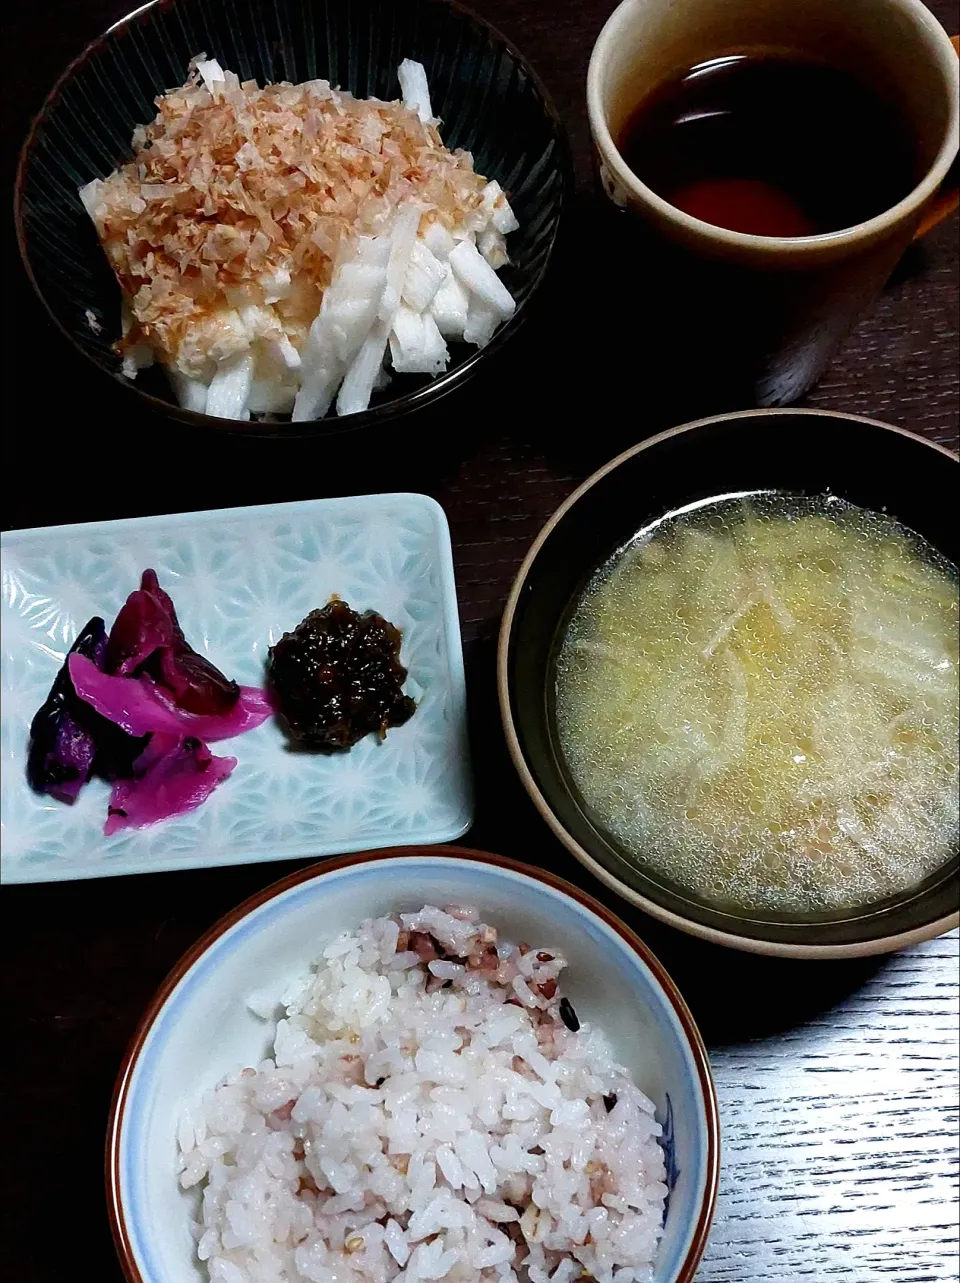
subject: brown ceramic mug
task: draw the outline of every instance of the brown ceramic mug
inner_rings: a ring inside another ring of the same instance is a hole
[[[669,350],[675,377],[723,387],[722,399],[771,406],[792,403],[816,382],[838,343],[880,291],[909,243],[956,206],[956,189],[949,172],[958,152],[960,100],[956,46],[919,0],[639,0],[624,0],[608,19],[592,52],[587,81],[588,112],[604,191],[621,213],[617,238],[626,291],[636,303],[639,366],[645,349],[650,367]],[[921,178],[903,200],[868,220],[839,231],[800,237],[759,236],[712,225],[676,208],[645,184],[625,163],[615,141],[636,108],[652,91],[688,69],[724,55],[773,47],[829,65],[875,87],[896,106],[912,137]]]

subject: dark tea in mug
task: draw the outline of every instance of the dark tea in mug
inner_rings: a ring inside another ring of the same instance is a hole
[[[673,206],[708,223],[734,231],[773,237],[813,236],[849,228],[891,208],[912,190],[920,176],[912,133],[898,108],[849,72],[785,52],[757,51],[723,56],[698,64],[648,93],[627,118],[615,142],[631,172]]]
[[[680,399],[687,418],[725,408],[789,404],[812,387],[845,334],[878,295],[910,240],[955,204],[950,171],[960,143],[960,80],[956,48],[921,0],[621,0],[598,36],[587,74],[587,103],[600,180],[610,212],[598,245],[596,272],[618,280],[622,305],[616,328],[625,338],[611,362],[638,378],[670,414]]]

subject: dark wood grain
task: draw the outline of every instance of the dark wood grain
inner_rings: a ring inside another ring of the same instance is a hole
[[[447,400],[374,451],[200,437],[134,412],[130,401],[74,358],[45,321],[20,272],[9,223],[4,233],[7,424],[3,525],[19,526],[397,488],[427,489],[445,505],[453,533],[468,672],[479,812],[469,843],[555,868],[618,908],[653,946],[684,990],[710,1046],[724,1123],[724,1170],[716,1223],[699,1278],[720,1283],[950,1283],[960,1278],[956,1249],[958,1182],[958,938],[955,934],[887,959],[841,964],[797,964],[761,960],[708,947],[631,913],[595,884],[546,833],[514,776],[503,746],[494,697],[494,637],[508,585],[540,524],[590,469],[624,445],[664,425],[713,409],[708,388],[655,400],[645,393],[641,300],[627,360],[612,305],[590,318],[600,338],[589,347],[571,309],[588,284],[598,225],[582,99],[586,59],[613,0],[475,0],[476,6],[530,54],[570,128],[578,174],[578,206],[550,307],[467,393]],[[287,870],[270,866],[9,889],[2,896],[6,1102],[0,1276],[4,1283],[70,1283],[84,1274],[102,1283],[120,1280],[105,1222],[101,1175],[102,1140],[113,1075],[140,1011],[177,957],[222,913]],[[847,342],[807,403],[887,419],[956,448],[958,440],[958,248],[956,217],[908,254],[879,303]],[[124,11],[124,0],[43,0],[5,13],[2,158],[8,175],[30,116],[60,69],[78,49]],[[932,5],[950,30],[960,27],[955,3]],[[611,303],[615,281],[591,285],[596,301]]]

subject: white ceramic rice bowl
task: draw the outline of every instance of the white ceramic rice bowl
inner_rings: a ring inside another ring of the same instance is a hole
[[[665,1227],[656,1262],[655,1283],[688,1283],[693,1277],[705,1245],[716,1194],[719,1160],[719,1128],[716,1101],[705,1049],[682,998],[647,947],[597,901],[551,875],[504,859],[446,846],[363,853],[304,869],[264,890],[221,920],[180,960],[143,1017],[119,1074],[108,1132],[106,1162],[108,1209],[121,1262],[130,1283],[205,1283],[206,1272],[197,1261],[191,1229],[199,1194],[178,1189],[176,1132],[180,1114],[228,1072],[266,1056],[276,1022],[263,1023],[245,1004],[253,991],[282,991],[286,983],[307,972],[331,938],[367,917],[418,909],[425,903],[470,903],[507,938],[560,948],[569,960],[563,987],[579,1014],[604,1030],[617,1057],[656,1106],[664,1132],[669,1194]]]

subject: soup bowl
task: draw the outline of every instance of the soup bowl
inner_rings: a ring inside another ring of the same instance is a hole
[[[946,449],[899,428],[856,416],[813,410],[756,410],[704,419],[661,433],[624,452],[584,482],[546,524],[524,561],[508,599],[500,634],[498,676],[501,712],[509,750],[527,792],[554,833],[589,870],[629,902],[673,926],[714,942],[762,954],[825,958],[881,953],[941,934],[960,923],[960,862],[957,847],[934,873],[905,893],[856,909],[798,917],[726,909],[648,871],[590,816],[567,770],[557,739],[554,704],[556,656],[569,613],[596,569],[646,524],[686,505],[714,497],[769,490],[811,495],[830,493],[859,506],[892,515],[956,563],[960,541],[953,512],[958,458]]]

